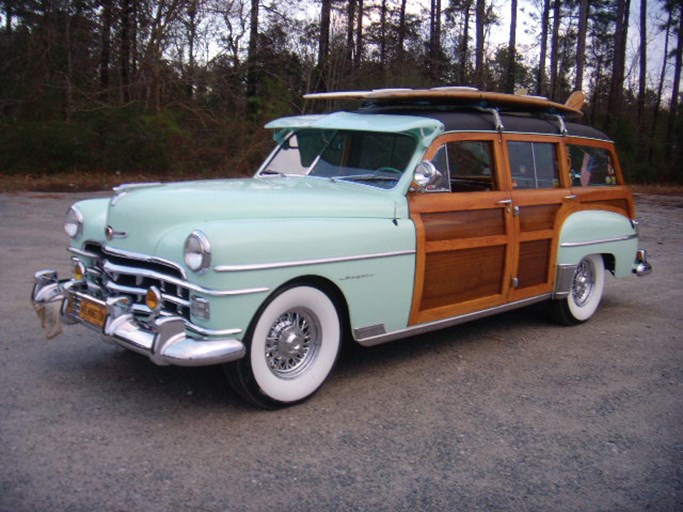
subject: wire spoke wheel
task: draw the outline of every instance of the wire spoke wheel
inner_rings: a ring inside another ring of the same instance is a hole
[[[566,325],[576,325],[589,319],[596,311],[600,303],[604,287],[604,278],[605,272],[603,260],[600,255],[589,255],[581,259],[576,268],[572,281],[571,290],[566,298],[551,302],[553,317],[559,322]]]
[[[308,366],[314,362],[318,354],[321,341],[321,329],[317,316],[305,309],[297,309],[285,313],[276,320],[266,338],[265,349],[265,357],[272,372],[277,376],[284,378],[294,378],[307,370]]]
[[[239,361],[225,366],[226,375],[230,384],[239,395],[254,404],[266,408],[272,408],[293,404],[306,399],[316,392],[328,377],[336,361],[341,343],[341,323],[336,304],[325,292],[309,286],[292,286],[279,291],[262,306],[251,325],[246,338],[247,355]]]

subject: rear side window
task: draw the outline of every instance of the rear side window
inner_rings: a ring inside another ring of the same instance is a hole
[[[497,190],[493,168],[493,158],[492,143],[488,141],[450,141],[439,148],[432,161],[443,174],[442,188],[454,192],[483,191]]]
[[[508,146],[508,151],[513,184],[513,188],[518,189],[556,188],[560,187],[556,154],[556,145],[551,143],[509,141]]]
[[[606,149],[587,146],[575,145],[569,145],[570,171],[572,186],[610,186],[617,185],[617,179],[612,159],[610,154]]]

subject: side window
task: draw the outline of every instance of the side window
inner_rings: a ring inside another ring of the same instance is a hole
[[[430,191],[450,191],[450,185],[448,159],[446,145],[441,145],[432,159],[432,162],[441,173],[441,177],[439,181],[430,188]]]
[[[445,183],[442,184],[444,191],[450,188],[451,192],[485,191],[496,190],[497,186],[493,169],[493,156],[492,143],[488,141],[451,141],[440,147],[432,160],[435,166],[442,172]]]
[[[508,150],[513,188],[520,189],[555,188],[560,187],[556,154],[556,145],[551,143],[527,142],[509,141]]]
[[[570,175],[573,186],[610,186],[617,185],[617,180],[611,156],[606,149],[587,146],[573,145],[569,145],[570,171]]]

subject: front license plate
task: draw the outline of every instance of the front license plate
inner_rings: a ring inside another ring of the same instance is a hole
[[[80,319],[99,327],[103,327],[106,319],[106,308],[99,304],[83,299],[82,298],[78,315]]]

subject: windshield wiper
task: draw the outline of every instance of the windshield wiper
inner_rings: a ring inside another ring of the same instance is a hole
[[[391,176],[371,174],[360,174],[358,175],[340,176],[332,177],[331,180],[347,180],[356,181],[354,180],[363,181],[388,181],[386,180],[398,181],[399,177],[395,176]]]
[[[275,175],[281,177],[286,177],[286,174],[281,172],[270,169],[267,169],[258,174],[261,176],[266,175]]]

